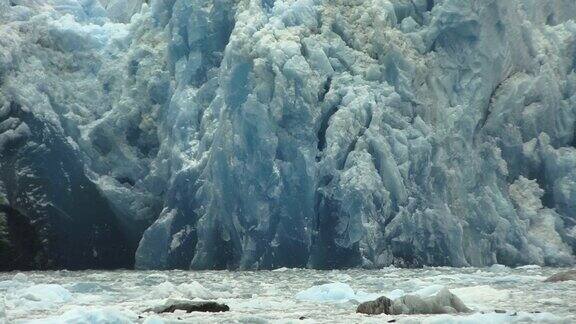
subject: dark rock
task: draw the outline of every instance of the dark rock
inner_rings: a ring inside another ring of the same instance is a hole
[[[153,312],[160,314],[161,313],[172,313],[178,310],[182,310],[188,313],[195,312],[225,312],[231,309],[226,305],[215,302],[209,301],[205,302],[201,301],[169,301],[164,305],[160,306],[147,310]]]
[[[300,318],[299,316],[299,320],[304,320],[307,318],[305,316],[301,316]]]
[[[504,310],[500,310],[496,309],[495,312],[496,313],[503,314],[501,313],[506,313],[506,311]]]
[[[570,270],[558,273],[553,275],[545,280],[544,282],[560,282],[572,280],[576,280],[576,269],[572,270]]]
[[[389,298],[382,296],[375,300],[362,303],[358,306],[356,312],[359,313],[374,315],[377,314],[390,314],[392,302]]]
[[[391,319],[393,320],[389,320],[388,323],[394,323],[398,320],[395,319]]]

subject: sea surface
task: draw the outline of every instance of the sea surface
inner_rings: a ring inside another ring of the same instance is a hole
[[[63,271],[13,273],[0,273],[0,322],[3,315],[6,323],[120,323],[341,323],[381,323],[394,322],[417,323],[528,323],[576,323],[576,281],[553,283],[542,282],[545,278],[564,269],[544,268],[529,266],[513,269],[501,265],[488,268],[447,268],[356,270],[320,271],[304,269],[280,269],[269,271]],[[372,316],[356,314],[355,309],[360,302],[384,295],[393,297],[443,285],[463,300],[475,312],[462,315],[406,315],[398,316],[384,315]],[[214,300],[229,305],[231,311],[223,313],[176,313],[157,315],[146,310],[164,303],[171,299]]]

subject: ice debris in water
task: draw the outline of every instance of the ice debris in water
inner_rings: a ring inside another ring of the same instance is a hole
[[[29,281],[28,277],[23,273],[17,273],[11,280],[20,283],[25,283]]]
[[[330,283],[312,287],[307,289],[296,294],[294,298],[307,301],[334,302],[344,302],[356,298],[356,295],[353,289],[348,285],[344,283]]]
[[[108,324],[131,324],[135,323],[138,317],[135,313],[125,311],[121,311],[115,308],[109,307],[104,308],[77,308],[67,311],[59,316],[52,317],[29,321],[30,324],[77,324],[82,323],[91,324],[95,323]]]
[[[6,312],[5,299],[6,298],[2,297],[0,299],[0,324],[5,324],[6,322]]]
[[[299,300],[318,302],[336,302],[336,303],[352,301],[362,302],[374,299],[381,295],[374,293],[368,293],[361,291],[357,291],[355,292],[351,286],[345,283],[339,282],[334,282],[325,284],[313,286],[296,294],[295,298]],[[405,295],[404,290],[392,290],[394,291],[384,294],[389,298],[394,299]]]
[[[212,291],[206,288],[196,281],[192,281],[176,285],[168,281],[166,281],[153,287],[149,293],[145,296],[156,298],[186,298],[191,299],[198,298],[206,300],[228,296],[224,292]]]
[[[490,313],[478,313],[464,316],[446,315],[441,315],[425,318],[424,318],[417,323],[426,324],[483,324],[487,323],[496,324],[531,323],[540,323],[569,324],[569,321],[561,318],[549,313],[539,313],[537,314],[525,312],[511,313],[498,313],[492,312]]]
[[[20,305],[20,307],[32,310],[37,309],[47,309],[54,308],[69,301],[73,298],[72,294],[65,288],[60,285],[54,284],[39,284],[37,285],[32,285],[28,287],[19,289],[11,292],[9,291],[6,297],[10,299],[13,304]]]
[[[98,284],[112,289],[94,289],[74,291],[72,299],[45,309],[32,309],[13,293],[24,289],[19,286],[0,286],[0,297],[6,296],[6,307],[10,323],[26,323],[31,320],[39,321],[45,318],[56,321],[65,313],[79,306],[90,312],[112,306],[134,322],[139,324],[149,319],[162,323],[175,323],[178,316],[185,322],[198,323],[227,322],[252,323],[295,321],[303,315],[308,322],[328,323],[336,321],[349,323],[364,322],[373,322],[375,318],[356,314],[354,310],[359,303],[385,296],[393,300],[398,300],[407,295],[418,296],[426,300],[446,287],[476,313],[452,317],[439,316],[446,322],[479,323],[483,320],[509,323],[526,322],[573,323],[576,315],[570,310],[570,301],[574,299],[576,281],[569,281],[559,284],[542,283],[543,279],[557,271],[552,268],[543,267],[539,269],[508,269],[512,275],[467,268],[438,267],[440,268],[367,270],[354,269],[331,271],[318,271],[306,269],[291,270],[280,273],[269,271],[244,272],[230,271],[97,271],[59,273],[51,272],[29,272],[26,288],[47,282],[71,289],[79,282]],[[145,311],[175,301],[194,301],[197,297],[183,297],[176,287],[196,281],[217,296],[213,300],[230,306],[230,311],[208,318],[202,313],[156,315]],[[393,317],[398,321],[417,322],[433,320],[434,315],[424,317],[414,315],[407,318],[400,316]],[[164,284],[160,286],[166,291],[175,289],[175,297],[163,298],[154,290],[167,279],[172,285]],[[12,281],[13,273],[0,273],[0,280]],[[144,317],[132,319],[131,311]],[[295,297],[308,293],[306,300]],[[317,287],[327,282],[332,282],[329,286]],[[560,294],[565,303],[561,303],[557,298]],[[495,310],[506,311],[501,314],[495,314]],[[531,314],[526,312],[543,312]]]
[[[32,249],[22,249],[17,235],[7,236],[21,266],[50,265],[69,268],[120,267],[146,269],[272,269],[284,267],[319,268],[406,266],[572,265],[575,261],[576,235],[576,2],[569,0],[539,1],[425,0],[285,0],[247,1],[225,0],[78,0],[0,1],[0,204],[6,207],[0,217],[19,221],[8,223],[8,233],[26,232]],[[31,224],[47,224],[40,232]]]
[[[469,313],[471,310],[455,295],[445,287],[439,286],[431,286],[412,294],[408,294],[393,300],[384,296],[380,297],[375,300],[362,303],[357,308],[356,312],[370,315],[387,314],[393,315],[408,314],[440,314]]]

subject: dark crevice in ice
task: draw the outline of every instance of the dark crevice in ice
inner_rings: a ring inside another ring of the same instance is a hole
[[[332,77],[330,76],[329,75],[323,85],[323,86],[318,95],[318,101],[323,103],[327,94],[330,90],[332,81]]]
[[[427,4],[426,9],[427,11],[431,11],[433,8],[435,4],[433,3],[436,1],[432,0],[427,0]]]
[[[320,126],[320,127],[317,133],[317,148],[319,152],[323,152],[327,145],[326,133],[329,126],[329,123],[332,116],[337,112],[339,108],[339,104],[331,107],[328,112],[322,120]]]

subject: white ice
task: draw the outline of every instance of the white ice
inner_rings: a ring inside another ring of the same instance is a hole
[[[439,322],[458,323],[480,323],[485,320],[503,323],[527,322],[568,323],[576,321],[572,308],[572,301],[576,299],[576,282],[544,283],[544,279],[559,270],[545,267],[539,268],[530,267],[526,269],[501,268],[497,273],[489,268],[428,268],[415,270],[391,268],[376,270],[319,271],[298,269],[285,269],[281,271],[238,272],[234,271],[145,271],[33,272],[15,279],[13,274],[0,273],[0,295],[5,297],[7,322],[11,324],[42,323],[47,321],[72,323],[98,318],[111,321],[122,320],[137,323],[220,323],[225,322],[256,323],[282,323],[298,321],[301,316],[311,323],[351,322],[358,323],[379,323],[394,319],[401,323]],[[421,315],[369,316],[354,313],[360,302],[383,296],[395,299],[406,294],[429,296],[439,292],[444,286],[462,300],[474,313],[455,316]],[[229,312],[215,314],[199,313],[152,314],[146,310],[165,303],[168,299],[211,300],[227,304],[230,308]],[[34,302],[23,297],[23,291],[35,292],[35,299],[41,298],[52,307],[35,307]],[[505,311],[501,315],[494,310]]]

